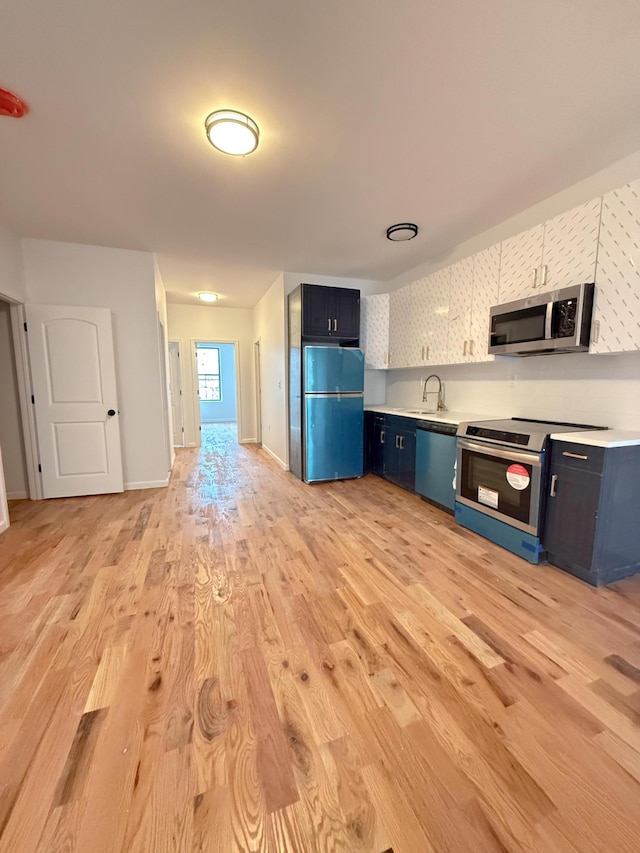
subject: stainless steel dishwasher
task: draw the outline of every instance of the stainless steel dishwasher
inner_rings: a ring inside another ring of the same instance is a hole
[[[453,484],[455,471],[456,451],[456,437],[457,425],[438,421],[419,420],[416,424],[416,444],[415,491],[430,502],[452,513],[455,507],[455,488]]]

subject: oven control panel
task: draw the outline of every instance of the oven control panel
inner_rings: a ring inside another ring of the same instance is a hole
[[[519,446],[528,446],[530,439],[530,434],[512,432],[486,427],[479,425],[469,425],[466,430],[465,435],[469,437],[481,438],[489,440],[492,440]]]

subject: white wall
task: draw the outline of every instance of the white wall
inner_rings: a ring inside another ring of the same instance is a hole
[[[334,277],[310,273],[284,272],[284,291],[285,297],[300,284],[305,283],[336,287],[342,287],[361,290],[361,296],[374,294],[375,293],[386,292],[390,289],[388,283],[377,280]]]
[[[286,378],[287,371],[285,278],[287,274],[280,274],[267,292],[254,308],[254,340],[260,341],[262,430],[262,447],[284,467],[288,468],[288,416]]]
[[[10,301],[22,302],[26,301],[26,293],[21,240],[6,229],[0,226],[0,295],[8,297]]]
[[[2,451],[7,496],[9,500],[28,497],[28,485],[25,461],[25,454],[20,412],[20,405],[16,375],[9,304],[0,300],[0,447]]]
[[[113,326],[121,431],[125,488],[143,488],[167,484],[168,464],[164,433],[166,420],[162,397],[153,255],[143,252],[38,240],[26,239],[23,243],[27,296],[29,302],[49,304],[111,308]]]
[[[508,219],[498,223],[492,228],[452,248],[451,252],[411,269],[388,282],[379,292],[391,291],[428,275],[434,271],[452,264],[547,220],[601,195],[636,179],[640,176],[640,150],[637,153],[613,164],[584,180],[540,202]]]
[[[640,430],[640,352],[615,355],[572,354],[502,359],[493,363],[436,367],[433,371],[443,379],[445,404],[449,410],[507,417],[516,416],[545,420],[602,425],[623,429]],[[422,397],[422,380],[432,371],[426,368],[390,371],[387,382],[387,406],[409,407],[419,403]]]
[[[182,343],[183,398],[185,437],[186,445],[200,444],[196,434],[195,410],[198,404],[195,385],[194,358],[191,346],[191,340],[227,342],[239,342],[238,372],[240,396],[239,407],[239,441],[252,441],[256,438],[253,357],[253,315],[251,309],[236,309],[217,306],[198,306],[168,303],[167,307],[168,319],[168,335],[170,340],[178,340]]]
[[[200,400],[201,423],[232,422],[237,420],[235,361],[235,346],[231,344],[216,344],[219,351],[221,397],[220,401]]]

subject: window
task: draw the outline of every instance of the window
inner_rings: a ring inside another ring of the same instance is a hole
[[[218,402],[222,401],[220,374],[220,357],[219,348],[198,346],[196,351],[198,387],[199,396],[201,401],[214,401]]]

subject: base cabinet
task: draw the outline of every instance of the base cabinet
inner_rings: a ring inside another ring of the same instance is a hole
[[[385,428],[384,417],[376,417],[373,426],[372,454],[371,457],[371,472],[379,476],[384,476],[384,461],[386,432]]]
[[[640,526],[638,522],[638,507],[640,503],[640,445],[604,448],[553,440],[551,450],[550,479],[542,544],[547,553],[548,562],[571,573],[596,586],[601,586],[640,571]]]
[[[414,491],[415,479],[416,435],[415,419],[398,416],[375,415],[373,419],[368,420],[370,432],[368,442],[370,449],[370,471],[410,491]]]

